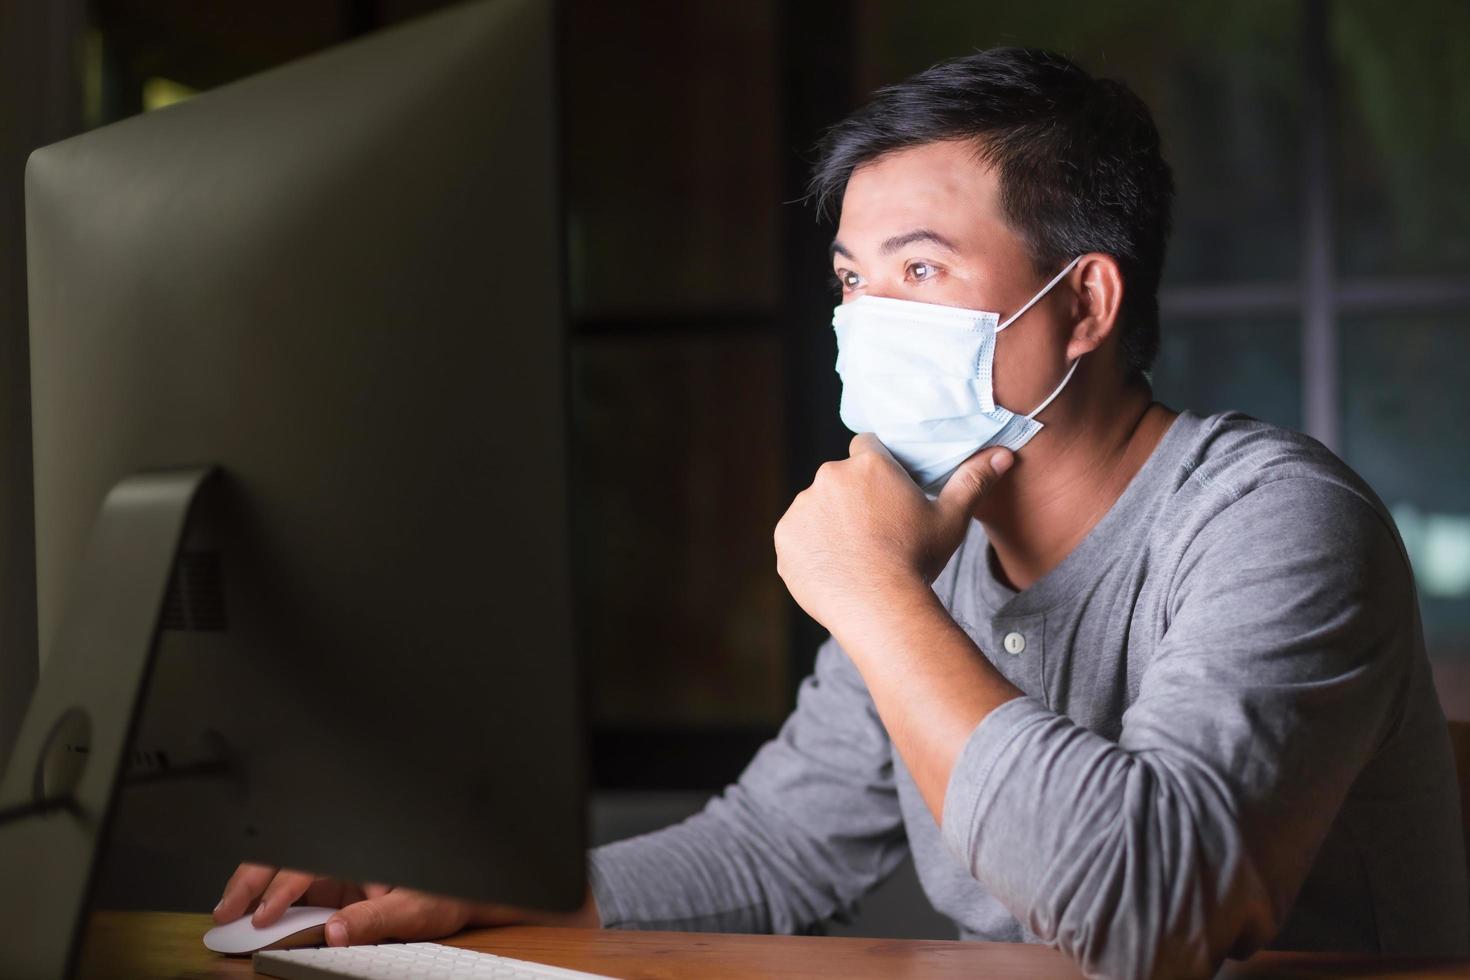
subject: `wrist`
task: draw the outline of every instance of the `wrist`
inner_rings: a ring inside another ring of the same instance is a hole
[[[466,927],[488,927],[512,925],[531,925],[576,928],[601,928],[600,912],[589,884],[582,905],[576,909],[564,912],[543,910],[489,903],[470,903],[467,914]]]
[[[918,573],[897,573],[877,579],[864,593],[860,601],[853,603],[841,622],[833,624],[831,631],[838,642],[851,656],[872,643],[881,643],[897,634],[902,634],[937,614],[948,618],[947,611],[929,584]]]
[[[589,883],[586,891],[583,904],[578,908],[569,912],[558,913],[548,912],[542,914],[547,921],[540,924],[572,928],[601,928],[602,924],[595,898]]]

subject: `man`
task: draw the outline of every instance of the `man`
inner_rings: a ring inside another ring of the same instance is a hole
[[[1444,720],[1429,678],[1408,559],[1381,502],[1344,464],[1311,439],[1234,414],[1203,418],[1153,402],[1146,375],[1158,345],[1157,290],[1173,186],[1149,112],[1131,92],[1045,52],[1004,48],[945,63],[885,90],[828,134],[813,187],[820,203],[841,202],[832,263],[843,301],[836,313],[844,418],[857,431],[848,459],[825,464],[775,528],[778,569],[796,600],[831,633],[789,719],[732,786],[685,823],[591,852],[589,904],[569,921],[617,927],[796,932],[848,911],[911,851],[927,896],[968,938],[1047,942],[1098,976],[1201,976],[1260,947],[1465,953],[1470,943],[1460,817]],[[339,914],[353,941],[424,936],[529,916],[372,886],[370,896]],[[266,921],[310,888],[347,887],[245,865],[228,886],[219,918],[238,916],[258,894]]]

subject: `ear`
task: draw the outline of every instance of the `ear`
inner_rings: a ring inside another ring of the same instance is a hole
[[[1075,300],[1072,334],[1068,344],[1066,357],[1071,361],[1099,349],[1117,330],[1124,285],[1121,271],[1116,260],[1112,256],[1102,253],[1087,253],[1069,275]]]

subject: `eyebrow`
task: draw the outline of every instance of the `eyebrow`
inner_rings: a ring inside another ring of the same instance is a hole
[[[908,245],[920,242],[928,242],[939,246],[952,252],[958,252],[958,248],[949,240],[931,229],[921,228],[886,239],[880,247],[880,253],[886,256]],[[829,249],[829,258],[839,255],[849,259],[854,258],[849,250],[838,240],[834,239]]]

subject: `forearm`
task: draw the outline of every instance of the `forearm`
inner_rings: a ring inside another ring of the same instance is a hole
[[[920,580],[899,582],[884,592],[882,602],[869,603],[834,625],[833,633],[861,673],[887,731],[937,822],[942,818],[946,788],[955,763],[971,732],[995,707],[1024,694],[999,673],[952,618],[935,593]]]
[[[609,928],[798,933],[808,931],[813,923],[844,914],[902,861],[908,850],[893,775],[892,747],[856,668],[833,640],[819,648],[813,672],[799,685],[796,709],[773,739],[763,745],[736,782],[691,819],[656,832],[593,850],[589,868],[602,922]]]
[[[694,817],[654,832],[595,848],[589,853],[589,875],[606,928],[759,933],[799,931],[800,919],[822,917],[818,912],[799,913],[795,910],[804,904],[789,883],[776,880],[774,862],[784,849],[757,820],[743,816],[742,788],[733,786]]]

